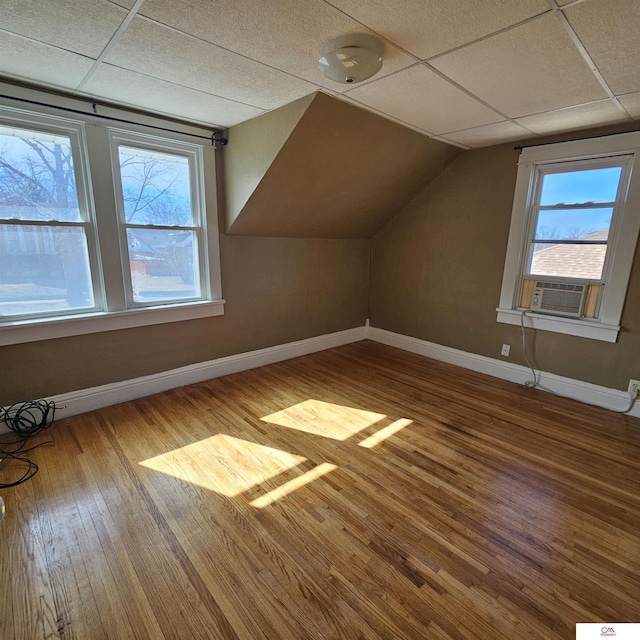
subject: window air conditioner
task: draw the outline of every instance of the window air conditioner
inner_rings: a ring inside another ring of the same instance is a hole
[[[588,288],[588,284],[578,284],[569,282],[536,280],[532,295],[530,308],[539,312],[574,317],[582,317],[584,305]]]

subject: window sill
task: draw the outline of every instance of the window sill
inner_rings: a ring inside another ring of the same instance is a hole
[[[598,340],[615,343],[620,329],[620,325],[609,325],[593,320],[587,319],[567,318],[536,313],[529,311],[526,315],[524,323],[526,328],[531,328]],[[497,322],[521,326],[521,311],[516,309],[497,308]]]
[[[177,304],[145,309],[137,309],[115,312],[101,312],[56,318],[31,320],[10,323],[0,323],[0,346],[115,330],[195,319],[224,314],[224,300],[215,300],[202,302]]]

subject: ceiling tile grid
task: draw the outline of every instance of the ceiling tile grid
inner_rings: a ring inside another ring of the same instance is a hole
[[[517,124],[510,121],[503,121],[496,123],[487,125],[450,133],[443,135],[441,139],[471,148],[490,144],[503,143],[529,138],[534,135],[528,130]]]
[[[270,0],[266,3],[253,0],[216,0],[214,12],[210,0],[146,0],[141,9],[143,15],[236,53],[266,64],[324,87],[339,91],[349,88],[324,78],[318,70],[317,62],[324,44],[347,34],[370,33],[363,25],[322,0]],[[415,59],[388,42],[384,56],[384,65],[380,77],[415,63]]]
[[[380,112],[388,114],[430,133],[439,134],[456,129],[462,129],[492,123],[505,118],[465,93],[424,65],[420,64],[361,87],[357,87],[349,92],[350,97],[376,109]],[[405,98],[399,102],[396,98],[399,93]]]
[[[473,0],[449,0],[445,2],[437,2],[421,0],[329,0],[329,2],[382,36],[423,60],[481,38],[548,11],[549,7],[547,0]]]
[[[170,83],[106,64],[102,64],[91,76],[83,88],[83,93],[89,97],[98,97],[128,106],[141,108],[161,114],[205,124],[217,121],[227,122],[231,126],[262,114],[263,110],[185,87],[179,87]]]
[[[615,0],[615,4],[609,0],[590,0],[567,8],[565,14],[567,19],[614,93],[617,95],[640,91],[640,19],[640,8],[638,0]]]
[[[37,41],[90,57],[96,58],[108,43],[128,13],[124,8],[103,0],[59,0],[53,1],[31,0],[0,0],[0,29]]]
[[[23,0],[0,0],[0,75],[211,125],[228,127],[321,89],[428,135],[462,146],[484,146],[514,139],[640,118],[640,53],[638,0],[451,0],[215,0]],[[385,47],[383,69],[371,79],[355,86],[333,83],[317,71],[317,57],[334,41],[353,34],[378,37]]]
[[[583,129],[600,125],[622,122],[627,119],[624,114],[611,99],[575,106],[516,119],[517,123],[537,134],[543,135],[579,129]]]
[[[134,18],[121,38],[107,56],[105,62],[155,78],[216,95],[222,95],[226,98],[264,109],[276,108],[313,92],[318,87],[306,81],[199,39],[139,18]]]
[[[44,85],[52,85],[58,88],[73,90],[82,80],[90,70],[93,65],[93,59],[17,35],[0,30],[0,65],[2,75],[9,78],[28,81]]]
[[[636,92],[629,94],[623,95],[619,97],[619,101],[633,119],[640,119],[640,92]]]
[[[562,25],[553,14],[544,17],[451,53],[432,61],[434,67],[475,94],[512,118],[588,102],[608,96],[572,42]]]

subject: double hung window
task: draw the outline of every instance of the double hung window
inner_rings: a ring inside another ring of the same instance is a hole
[[[126,275],[127,303],[130,308],[145,307],[160,303],[203,300],[206,296],[206,278],[203,278],[205,255],[203,243],[200,162],[197,150],[179,145],[158,145],[141,138],[113,135],[112,140],[112,156],[114,160],[114,180],[116,191],[123,271]]]
[[[99,309],[102,305],[99,281],[92,276],[97,272],[96,247],[92,212],[85,189],[87,178],[79,144],[80,128],[67,125],[54,127],[50,122],[45,130],[40,121],[32,121],[26,126],[16,126],[8,120],[0,124],[0,319],[46,318]]]
[[[520,159],[498,317],[498,321],[519,325],[526,310],[527,325],[536,328],[609,341],[616,341],[640,223],[637,206],[640,202],[640,179],[633,169],[640,151],[640,134],[634,133],[525,149]]]
[[[220,283],[213,149],[178,137],[167,138],[91,124],[91,136],[86,134],[87,122],[0,107],[0,345],[222,314]]]

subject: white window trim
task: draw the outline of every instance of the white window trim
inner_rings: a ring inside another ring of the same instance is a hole
[[[48,116],[26,112],[18,112],[0,106],[0,124],[12,126],[16,128],[62,136],[69,139],[72,154],[78,205],[80,213],[80,221],[72,223],[75,228],[84,228],[91,274],[99,273],[100,267],[95,215],[92,199],[90,175],[88,169],[84,123],[64,118]],[[80,309],[78,313],[96,312],[102,309],[104,304],[103,290],[99,278],[92,277],[91,282],[92,293],[94,302],[93,307]],[[46,319],[58,317],[67,317],[68,314],[54,313],[49,315],[41,314],[32,314],[25,318],[15,318],[17,322],[35,319]],[[47,222],[47,226],[61,226],[57,221]],[[34,221],[24,220],[25,225]]]
[[[207,209],[203,209],[202,223],[206,247],[205,273],[208,281],[203,290],[207,300],[192,300],[143,308],[125,308],[123,282],[116,285],[122,292],[107,303],[102,290],[97,291],[96,302],[102,301],[103,309],[60,316],[38,317],[0,321],[0,346],[194,319],[223,315],[225,302],[222,297],[214,147],[204,143],[201,148],[202,157],[199,179],[206,197]],[[58,116],[55,109],[33,105],[28,110],[15,107],[8,99],[0,99],[0,116],[15,126],[29,128],[30,122],[42,123],[38,128],[49,127],[57,122],[60,129],[74,127],[83,132],[87,127],[87,135],[80,137],[80,157],[83,167],[91,167],[86,184],[91,220],[97,220],[97,229],[102,227],[105,218],[113,218],[106,223],[115,231],[117,224],[112,171],[104,172],[104,166],[110,162],[109,134],[111,130],[156,140],[171,141],[194,145],[190,137],[164,131],[158,136],[149,135],[147,129],[133,125],[110,127],[100,120],[93,119],[89,114],[76,116],[72,119]],[[105,243],[104,235],[99,234],[97,253],[102,256],[102,262],[95,266],[103,282],[111,280],[112,284],[118,277],[109,265],[105,255],[114,251],[113,237]],[[114,198],[101,220],[101,212],[93,209],[95,199],[105,202],[104,194]],[[162,120],[124,112],[133,120],[162,126]],[[65,99],[64,106],[83,110],[87,105]],[[47,99],[46,95],[30,90],[24,96],[33,99]],[[184,127],[185,132],[206,135],[211,132],[193,127]],[[95,157],[99,158],[100,167],[94,167]],[[117,245],[117,260],[120,261],[120,251]],[[105,174],[109,176],[110,183],[106,184]],[[93,196],[99,189],[101,196]]]
[[[0,326],[0,346],[102,332],[107,331],[160,324],[223,315],[225,300],[218,300],[181,304],[169,305],[143,309],[132,309],[116,312],[99,312],[52,318],[6,323]]]
[[[603,137],[534,147],[524,149],[519,160],[511,222],[499,305],[497,309],[497,321],[518,326],[522,320],[522,314],[517,299],[520,269],[527,248],[527,216],[533,196],[532,189],[533,178],[538,165],[554,162],[576,160],[627,154],[634,156],[631,165],[631,175],[626,200],[609,241],[608,272],[600,307],[599,319],[572,319],[558,317],[527,311],[524,326],[550,331],[611,342],[616,342],[617,338],[638,236],[640,232],[640,169],[633,170],[633,164],[640,163],[640,131]]]
[[[138,303],[134,301],[129,266],[130,258],[127,245],[126,221],[119,161],[119,146],[125,146],[153,151],[171,153],[188,159],[189,168],[192,212],[194,216],[193,222],[196,228],[198,266],[198,277],[201,295],[184,301],[188,303],[211,300],[210,273],[207,248],[205,242],[207,235],[206,204],[204,189],[204,180],[202,146],[171,141],[148,135],[136,134],[110,128],[109,133],[113,179],[116,196],[116,205],[122,269],[127,309],[157,308],[159,303]],[[168,300],[167,304],[180,303],[180,300]]]

